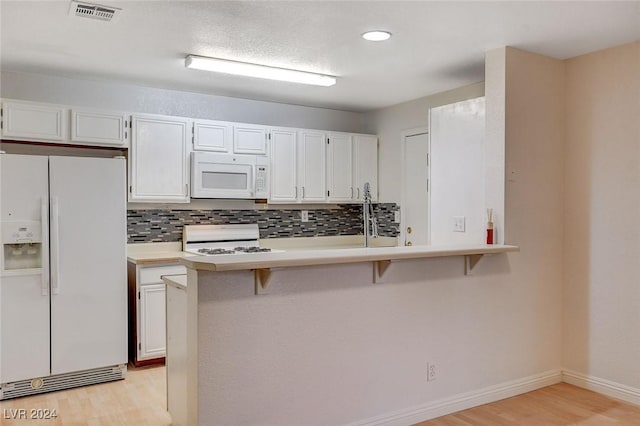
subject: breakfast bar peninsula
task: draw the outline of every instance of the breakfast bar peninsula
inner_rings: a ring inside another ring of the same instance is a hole
[[[192,256],[179,260],[187,267],[186,304],[186,350],[173,350],[183,354],[186,377],[186,409],[180,411],[187,418],[179,419],[172,413],[175,424],[202,425],[222,424],[346,424],[376,415],[372,408],[381,403],[380,414],[389,411],[387,406],[406,392],[407,376],[424,370],[425,339],[421,331],[427,326],[435,327],[443,314],[442,308],[429,309],[436,297],[444,304],[465,288],[470,298],[483,291],[496,291],[490,284],[484,290],[478,282],[490,282],[492,276],[509,270],[509,252],[519,252],[518,246],[498,245],[468,245],[443,247],[425,246],[303,250],[230,256]],[[463,316],[475,314],[451,304],[445,309]],[[172,336],[168,336],[168,367],[171,371]],[[423,377],[407,380],[423,386]],[[468,285],[472,273],[474,286]],[[400,344],[402,351],[394,350]]]

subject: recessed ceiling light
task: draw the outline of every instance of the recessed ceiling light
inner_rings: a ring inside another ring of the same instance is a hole
[[[369,31],[362,34],[362,36],[365,40],[372,41],[381,41],[388,40],[391,36],[392,34],[390,32],[386,31],[378,30],[374,30],[376,31]]]
[[[228,74],[267,79],[322,86],[333,86],[336,82],[336,78],[332,76],[302,71],[273,67],[262,65],[216,58],[188,55],[185,60],[185,67],[190,68]]]

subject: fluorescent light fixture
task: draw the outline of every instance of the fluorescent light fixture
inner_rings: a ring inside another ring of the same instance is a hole
[[[376,31],[369,31],[362,34],[362,36],[365,40],[372,41],[381,41],[388,40],[391,36],[392,34],[390,32],[386,31],[378,30],[374,30]]]
[[[324,86],[333,86],[336,82],[336,77],[325,75],[302,71],[280,68],[216,58],[188,55],[185,60],[185,66],[189,68],[236,75],[290,82],[313,85]]]

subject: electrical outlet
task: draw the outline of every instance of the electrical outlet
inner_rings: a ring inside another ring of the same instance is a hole
[[[427,366],[427,381],[434,381],[436,378],[436,368],[435,364],[428,363]]]
[[[394,213],[394,222],[396,223],[400,223],[401,220],[400,215],[400,211],[398,210],[397,209]]]
[[[454,216],[453,219],[453,232],[465,232],[465,216]]]
[[[308,210],[302,210],[301,213],[301,222],[308,222],[309,220],[309,214]]]

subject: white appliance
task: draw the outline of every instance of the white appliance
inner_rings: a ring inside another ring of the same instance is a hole
[[[126,232],[126,175],[124,158],[89,158],[0,154],[0,236],[0,400],[124,378],[126,372],[127,354]]]
[[[243,154],[239,155],[229,154],[218,154],[203,152],[192,152],[191,177],[192,190],[191,197],[196,198],[250,199],[265,199],[269,196],[268,159],[265,155],[257,155]]]
[[[257,224],[227,224],[223,225],[186,225],[183,229],[183,251],[194,254],[203,255],[233,255],[272,252],[282,252],[282,250],[276,250],[259,246],[259,229]]]

